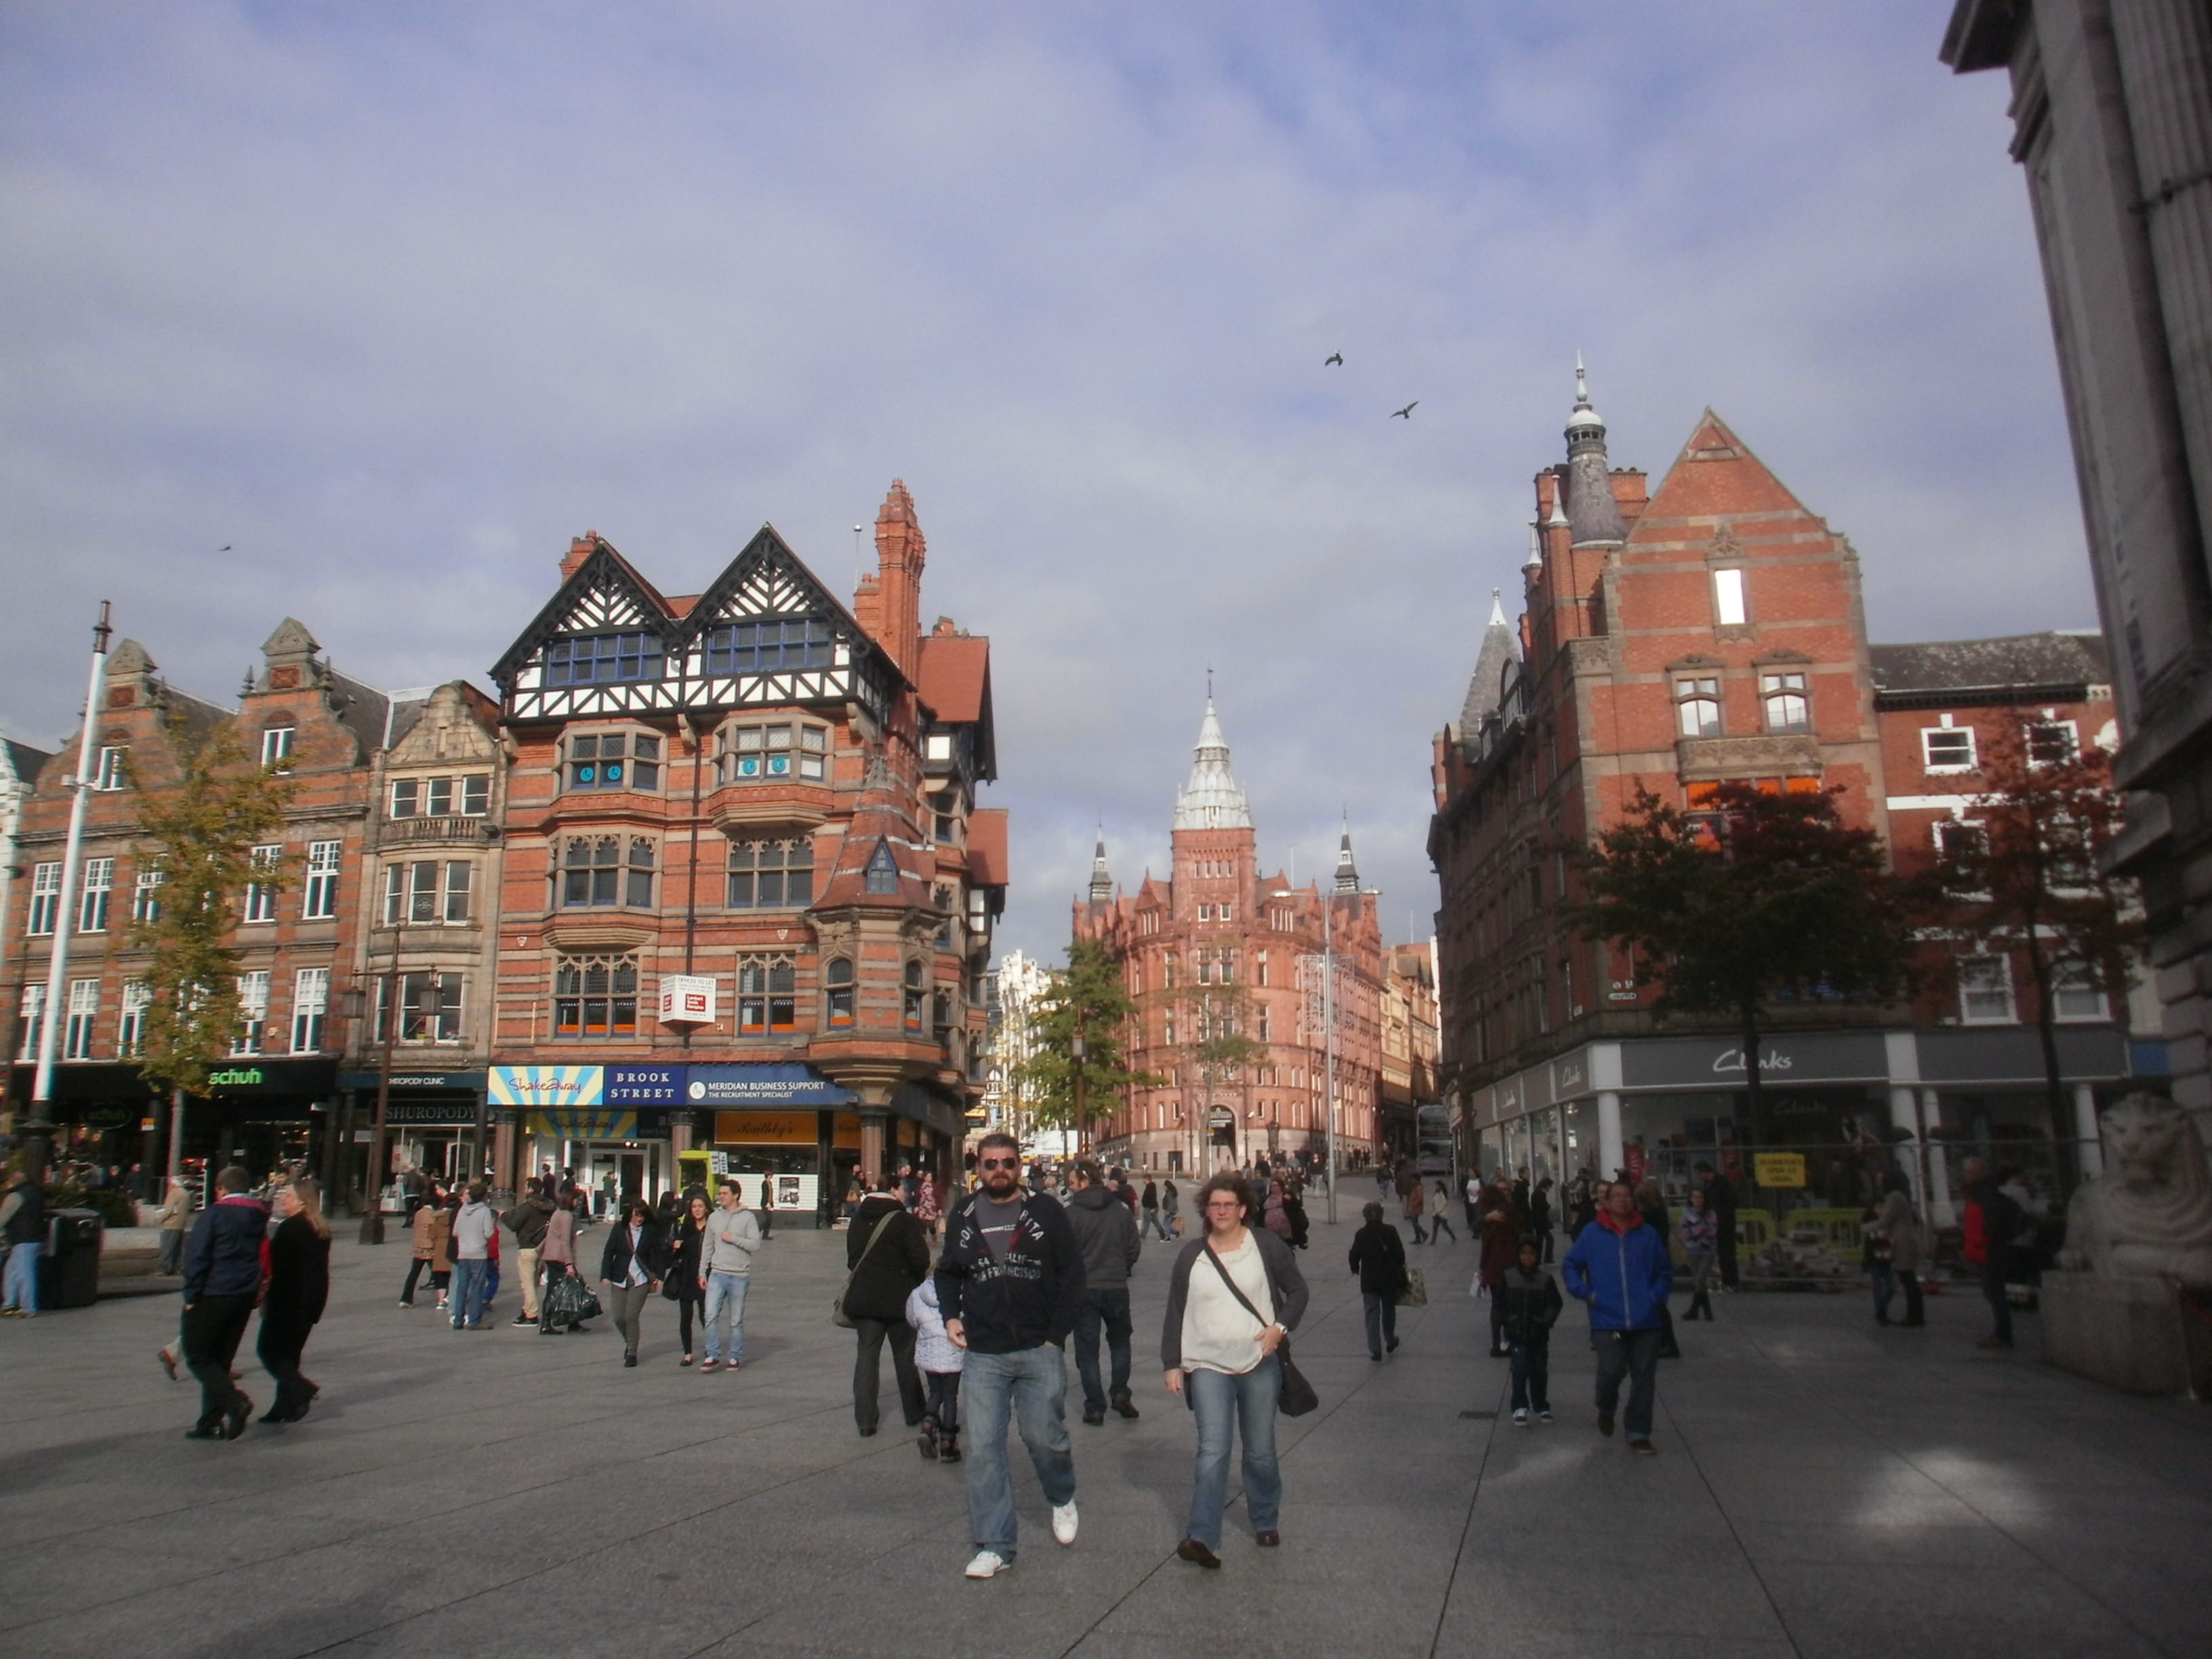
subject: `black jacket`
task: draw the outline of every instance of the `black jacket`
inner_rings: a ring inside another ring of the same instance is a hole
[[[4,1242],[10,1246],[34,1243],[43,1244],[46,1237],[46,1212],[43,1189],[35,1183],[27,1182],[16,1190],[20,1196],[20,1202],[6,1224]]]
[[[897,1199],[887,1194],[875,1194],[862,1200],[847,1233],[848,1270],[854,1270],[842,1305],[848,1317],[904,1323],[906,1299],[929,1273],[928,1243],[918,1221]],[[871,1251],[867,1243],[881,1224],[884,1235]]]
[[[663,1292],[676,1300],[703,1298],[704,1293],[698,1283],[702,1266],[704,1226],[686,1214],[681,1218],[671,1239],[668,1254],[668,1271]]]
[[[1404,1245],[1395,1227],[1385,1220],[1364,1224],[1354,1236],[1349,1251],[1349,1268],[1358,1275],[1361,1292],[1389,1297],[1396,1295],[1407,1283]]]
[[[1501,1334],[1506,1342],[1534,1346],[1542,1345],[1564,1308],[1563,1296],[1556,1279],[1540,1267],[1526,1274],[1518,1265],[1508,1270],[1493,1293],[1499,1300]]]
[[[263,1304],[264,1323],[301,1328],[313,1327],[324,1313],[328,1294],[331,1238],[317,1233],[304,1216],[295,1214],[279,1224],[269,1242],[269,1273]]]
[[[1129,1207],[1110,1188],[1094,1185],[1073,1194],[1065,1212],[1082,1253],[1086,1290],[1126,1290],[1129,1273],[1139,1257],[1142,1243]]]
[[[603,1252],[600,1277],[618,1286],[627,1281],[634,1254],[650,1281],[665,1279],[669,1261],[668,1243],[657,1222],[648,1222],[640,1227],[626,1218],[611,1228]]]
[[[555,1206],[539,1195],[526,1194],[499,1219],[514,1232],[519,1249],[534,1250],[541,1246]]]
[[[1259,1248],[1269,1288],[1273,1319],[1288,1331],[1294,1330],[1304,1316],[1310,1293],[1291,1246],[1262,1226],[1246,1229]],[[1192,1272],[1215,1273],[1213,1267],[1199,1265],[1200,1254],[1208,1248],[1205,1234],[1184,1244],[1171,1271],[1169,1301],[1163,1328],[1162,1362],[1164,1370],[1182,1367],[1182,1333]]]
[[[968,1346],[976,1352],[1003,1353],[1066,1342],[1082,1304],[1086,1282],[1079,1244],[1059,1202],[1025,1192],[1005,1261],[993,1258],[976,1214],[981,1194],[964,1196],[947,1217],[945,1245],[935,1275],[940,1308],[944,1318],[963,1320]]]
[[[269,1212],[261,1203],[238,1195],[226,1195],[198,1213],[184,1249],[183,1302],[188,1306],[207,1296],[254,1297],[262,1289],[264,1253]]]

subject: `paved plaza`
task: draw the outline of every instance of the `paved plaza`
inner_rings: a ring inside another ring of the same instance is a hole
[[[2040,1367],[2030,1317],[2019,1354],[1978,1353],[1978,1300],[1935,1297],[1926,1331],[1877,1330],[1858,1297],[1749,1295],[1722,1299],[1719,1323],[1682,1327],[1686,1359],[1662,1366],[1657,1459],[1635,1459],[1595,1431],[1580,1310],[1571,1307],[1554,1347],[1556,1424],[1517,1430],[1505,1418],[1505,1365],[1486,1358],[1467,1246],[1410,1252],[1428,1273],[1431,1304],[1405,1314],[1398,1356],[1370,1364],[1343,1254],[1351,1228],[1317,1226],[1306,1262],[1316,1298],[1297,1346],[1324,1407],[1285,1425],[1284,1547],[1261,1552],[1234,1512],[1218,1574],[1173,1558],[1188,1493],[1191,1423],[1160,1388],[1154,1358],[1170,1251],[1154,1243],[1137,1269],[1139,1423],[1073,1421],[1082,1522],[1075,1548],[1057,1548],[1026,1461],[1017,1458],[1024,1542],[1012,1574],[971,1583],[961,1471],[921,1462],[886,1381],[884,1433],[859,1439],[849,1405],[852,1335],[830,1325],[843,1236],[780,1230],[754,1279],[746,1369],[732,1376],[678,1369],[673,1304],[653,1304],[641,1368],[624,1370],[611,1328],[556,1340],[512,1328],[457,1335],[430,1307],[394,1308],[406,1249],[338,1243],[331,1310],[307,1352],[324,1395],[305,1425],[252,1429],[242,1444],[187,1443],[197,1390],[164,1379],[154,1352],[175,1327],[174,1296],[128,1297],[0,1328],[0,1387],[9,1407],[0,1456],[0,1654],[104,1656],[705,1655],[1152,1656],[1698,1655],[1702,1658],[2212,1654],[2212,1412],[2182,1401],[2136,1401]],[[246,1388],[267,1404],[248,1340]]]

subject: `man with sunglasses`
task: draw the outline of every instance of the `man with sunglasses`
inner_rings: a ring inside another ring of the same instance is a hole
[[[1085,1301],[1085,1280],[1080,1248],[1061,1205],[1021,1188],[1019,1146],[1010,1134],[986,1135],[976,1153],[981,1188],[961,1200],[946,1218],[945,1247],[935,1274],[939,1300],[949,1340],[965,1351],[963,1386],[970,1438],[965,1475],[976,1554],[965,1571],[969,1578],[989,1578],[1013,1566],[1018,1522],[1006,1446],[1010,1415],[1026,1447],[1052,1510],[1052,1534],[1063,1547],[1073,1544],[1078,1531],[1074,1469],[1062,1405],[1066,1389],[1065,1344]]]

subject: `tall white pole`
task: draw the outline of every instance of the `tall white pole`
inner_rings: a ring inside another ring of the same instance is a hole
[[[1333,893],[1324,893],[1324,1005],[1326,1090],[1326,1153],[1328,1167],[1327,1220],[1333,1225],[1338,1221],[1337,1191],[1339,1176],[1337,1138],[1337,1097],[1335,1057],[1335,1022],[1334,1007]]]
[[[95,731],[110,628],[110,604],[102,600],[90,664],[76,773],[68,782],[73,793],[41,1022],[39,1033],[30,1121],[23,1126],[26,1137],[33,1142],[33,1175],[43,1173],[52,1123],[46,1109],[51,1099],[58,1037],[67,1013],[63,1003],[66,983],[70,939],[75,925],[82,839],[92,787]]]

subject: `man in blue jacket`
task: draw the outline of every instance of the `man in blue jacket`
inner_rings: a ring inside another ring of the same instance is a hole
[[[1630,1183],[1619,1180],[1607,1188],[1595,1223],[1579,1235],[1562,1263],[1562,1278],[1568,1293],[1588,1304],[1593,1345],[1597,1357],[1596,1397],[1600,1432],[1609,1437],[1614,1429],[1614,1412],[1624,1373],[1631,1381],[1626,1425],[1630,1451],[1643,1455],[1656,1454],[1650,1439],[1663,1310],[1671,1288],[1671,1264],[1665,1240],[1642,1218]]]
[[[203,1388],[201,1415],[187,1438],[237,1440],[253,1411],[252,1401],[232,1382],[231,1365],[263,1286],[268,1209],[247,1194],[252,1180],[245,1169],[233,1164],[216,1176],[217,1201],[199,1214],[184,1251],[182,1344],[185,1363]]]

